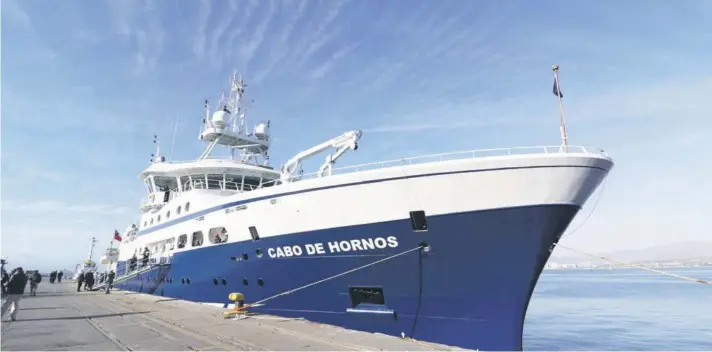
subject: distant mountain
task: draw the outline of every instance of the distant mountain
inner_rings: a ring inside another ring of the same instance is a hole
[[[642,261],[655,261],[712,259],[712,241],[687,241],[685,242],[679,242],[666,245],[659,245],[637,250],[627,250],[604,253],[600,253],[589,251],[593,254],[605,256],[616,260],[637,262]],[[604,260],[576,254],[563,248],[555,249],[549,262],[570,263],[591,262],[600,262]]]

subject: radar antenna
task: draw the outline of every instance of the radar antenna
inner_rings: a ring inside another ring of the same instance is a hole
[[[198,160],[209,159],[216,145],[222,145],[230,149],[230,159],[235,159],[235,151],[239,152],[241,162],[259,164],[261,157],[263,165],[268,165],[269,161],[268,152],[270,141],[269,130],[270,120],[256,124],[252,133],[248,132],[246,121],[246,107],[243,100],[248,85],[244,82],[243,77],[234,71],[229,79],[229,92],[222,91],[221,97],[214,107],[212,114],[207,99],[205,103],[205,115],[200,136],[201,140],[208,142],[208,145]]]
[[[156,146],[156,150],[155,154],[151,154],[151,157],[150,162],[153,163],[165,162],[165,157],[161,155],[160,154],[160,141],[157,135],[153,135],[153,142]]]

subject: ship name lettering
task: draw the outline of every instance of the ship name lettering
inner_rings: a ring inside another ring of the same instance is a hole
[[[314,255],[355,252],[391,248],[395,248],[399,246],[397,237],[393,236],[389,236],[385,238],[383,237],[356,239],[337,241],[332,241],[325,243],[316,243],[301,245],[284,246],[273,248],[268,248],[267,253],[271,258],[276,258],[293,257],[305,255],[311,256]]]

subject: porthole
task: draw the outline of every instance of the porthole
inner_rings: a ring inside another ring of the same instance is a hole
[[[256,255],[259,259],[260,258],[263,256],[263,253],[261,249],[257,249],[256,251]]]
[[[157,222],[156,220],[157,223],[161,221],[161,215],[158,215],[157,218]]]
[[[187,278],[186,281],[187,284],[190,284],[190,278]]]
[[[259,286],[264,286],[264,280],[262,278],[258,278],[257,282]]]
[[[185,212],[188,212],[190,208],[190,202],[187,202],[184,207]]]
[[[181,278],[181,284],[185,284],[185,278]]]
[[[233,256],[229,258],[233,261],[236,261],[237,259],[237,257]]]
[[[154,220],[155,219],[151,218],[150,223],[150,225],[153,225],[154,224]]]
[[[221,281],[222,285],[225,286],[227,285],[227,280],[224,278],[222,278]]]
[[[248,260],[248,258],[249,258],[247,253],[243,253],[242,255],[242,259],[244,260]]]
[[[243,284],[244,286],[248,286],[248,279],[246,278],[243,279]]]
[[[218,280],[219,279],[215,278],[213,280],[214,285],[218,285]]]
[[[167,221],[170,217],[171,212],[169,210],[166,214],[166,219]]]
[[[181,211],[181,208],[183,207],[179,206],[178,206],[176,211],[176,215],[180,215]]]

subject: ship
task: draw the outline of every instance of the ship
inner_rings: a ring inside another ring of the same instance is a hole
[[[127,228],[109,259],[116,273],[115,288],[225,307],[231,306],[230,293],[241,293],[248,312],[296,318],[358,330],[471,349],[490,350],[521,350],[526,311],[539,277],[557,241],[615,164],[603,149],[563,145],[490,149],[431,155],[334,168],[335,162],[349,152],[357,152],[363,131],[352,130],[299,153],[277,170],[269,164],[270,120],[255,123],[253,130],[247,129],[245,94],[247,86],[242,77],[232,72],[227,89],[212,109],[206,99],[199,138],[207,145],[198,159],[184,162],[167,161],[160,151],[160,142],[155,135],[156,150],[148,165],[139,175],[148,195],[140,204],[140,220]],[[326,152],[325,162],[314,172],[304,172],[303,161]],[[224,148],[226,156],[214,156],[215,147]]]
[[[77,280],[80,274],[84,273],[93,272],[97,272],[97,265],[93,258],[94,249],[97,242],[96,238],[92,236],[89,252],[86,260],[81,263],[76,265],[74,271],[72,278],[72,280]]]

